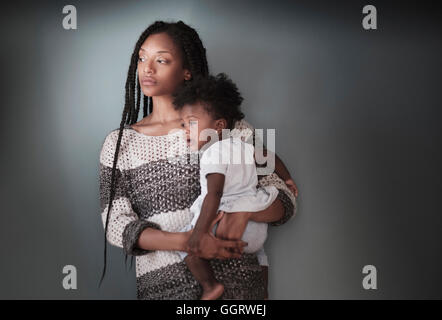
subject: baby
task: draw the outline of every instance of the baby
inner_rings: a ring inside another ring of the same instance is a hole
[[[196,79],[179,90],[175,95],[174,104],[176,109],[180,111],[190,150],[200,152],[200,177],[201,193],[190,208],[194,215],[191,223],[180,231],[188,231],[193,229],[188,242],[189,253],[198,248],[203,234],[209,232],[216,219],[218,211],[234,212],[233,217],[239,219],[242,212],[257,212],[267,209],[276,200],[279,190],[273,186],[257,187],[258,182],[255,162],[253,145],[229,134],[223,134],[222,129],[233,129],[234,123],[245,116],[240,110],[242,98],[235,84],[224,74],[219,75]],[[194,255],[179,251],[178,253],[184,260],[190,271],[203,288],[202,300],[213,300],[219,298],[224,290],[224,286],[216,280],[209,261]],[[267,236],[267,223],[248,221],[247,225],[241,238],[247,245],[244,249],[245,253],[260,253],[265,255],[262,248]],[[212,229],[215,234],[218,224]]]

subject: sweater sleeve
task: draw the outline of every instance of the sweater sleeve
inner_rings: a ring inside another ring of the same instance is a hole
[[[258,185],[262,187],[271,185],[276,187],[279,191],[278,196],[283,205],[285,210],[284,215],[280,220],[268,223],[273,226],[278,226],[283,224],[288,221],[291,217],[295,215],[297,207],[296,197],[293,194],[289,189],[283,180],[274,172],[273,173],[266,175],[258,177]],[[244,120],[236,121],[234,130],[231,132],[235,135],[240,135],[245,136],[247,142],[253,143],[253,134],[249,139],[249,133],[254,132],[254,128],[251,124]],[[242,134],[239,132],[243,132]]]
[[[142,255],[151,252],[150,250],[144,250],[137,247],[138,238],[143,230],[149,227],[159,229],[161,228],[155,223],[139,219],[131,204],[128,195],[124,176],[117,162],[115,174],[116,174],[116,189],[109,216],[108,228],[106,237],[109,243],[115,246],[123,248],[128,255]],[[103,144],[100,154],[99,182],[100,204],[103,227],[105,228],[106,221],[109,205],[111,186],[112,167],[118,133],[118,130],[110,133],[106,138]],[[121,153],[118,160],[120,161]]]

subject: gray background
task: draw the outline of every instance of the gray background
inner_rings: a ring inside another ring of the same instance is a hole
[[[29,2],[15,1],[1,9],[2,54],[1,153],[0,298],[7,299],[132,299],[136,297],[134,269],[125,268],[123,250],[109,246],[108,272],[102,287],[97,289],[103,261],[103,230],[99,214],[98,179],[99,153],[105,136],[120,124],[124,101],[124,87],[131,53],[141,32],[155,20],[182,20],[197,29],[206,47],[211,73],[226,72],[237,83],[245,99],[243,106],[247,120],[257,128],[276,128],[276,151],[290,169],[300,191],[298,215],[284,226],[271,228],[266,248],[270,261],[270,298],[275,299],[343,299],[442,298],[440,271],[442,266],[440,193],[441,189],[440,114],[441,39],[439,10],[433,3],[372,2],[378,9],[378,31],[365,31],[362,27],[362,7],[369,2],[350,1],[339,4],[315,1],[304,2],[255,1],[160,1],[49,1]],[[78,268],[78,290],[65,291],[62,286],[62,267],[70,263]],[[368,264],[376,265],[378,272],[378,290],[367,291],[362,288],[362,267]],[[64,30],[62,9],[65,4],[75,4],[78,15],[78,30]]]

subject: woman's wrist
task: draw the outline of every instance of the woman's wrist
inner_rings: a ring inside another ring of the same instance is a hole
[[[188,232],[182,232],[178,233],[178,237],[181,239],[178,241],[180,248],[178,251],[182,251],[187,252],[187,244],[189,240],[192,233],[191,231],[186,231]]]
[[[188,240],[191,234],[191,231],[186,232],[170,232],[158,230],[150,228],[146,228],[141,234],[138,240],[138,247],[145,250],[158,250],[181,251],[186,251],[187,245]]]

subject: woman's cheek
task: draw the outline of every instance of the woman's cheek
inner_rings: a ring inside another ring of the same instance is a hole
[[[172,69],[171,71],[168,78],[170,79],[170,84],[174,85],[173,86],[172,90],[175,91],[184,81],[184,79],[183,70],[179,68],[174,68],[172,72]]]

